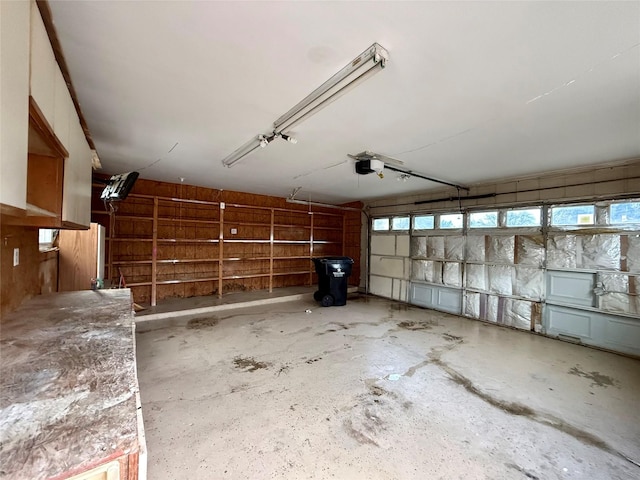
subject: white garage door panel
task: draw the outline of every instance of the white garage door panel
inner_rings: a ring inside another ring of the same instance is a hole
[[[640,321],[619,319],[609,319],[605,331],[607,343],[614,346],[622,345],[637,353],[640,353]]]
[[[579,337],[582,339],[589,339],[592,337],[591,328],[591,316],[590,312],[583,312],[550,305],[548,305],[548,333],[553,335],[564,334],[571,336]]]
[[[404,258],[395,258],[383,257],[372,255],[370,262],[370,270],[371,274],[376,275],[386,276],[400,278],[404,278]]]
[[[392,284],[393,280],[390,278],[379,277],[371,274],[370,279],[369,290],[371,294],[377,295],[388,298],[392,298]]]
[[[567,336],[579,338],[583,343],[633,355],[640,355],[640,319],[624,318],[597,312],[553,305],[546,305],[546,311],[547,329],[546,333],[551,336]]]
[[[395,255],[395,249],[396,237],[392,235],[375,235],[371,237],[371,254],[376,255]]]
[[[548,277],[547,300],[551,302],[584,306],[594,306],[594,297],[593,290],[595,286],[595,282],[596,274],[585,272],[548,271]]]
[[[417,284],[411,283],[411,294],[410,303],[425,307],[456,314],[461,314],[462,300],[462,290],[433,285]]]

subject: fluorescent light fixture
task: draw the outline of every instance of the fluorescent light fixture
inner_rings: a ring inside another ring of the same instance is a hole
[[[227,167],[231,167],[245,156],[257,149],[261,147],[263,142],[264,136],[262,135],[258,135],[240,147],[224,159],[222,160],[222,164]]]
[[[292,128],[334,101],[358,84],[384,68],[389,57],[388,51],[378,44],[374,44],[357,57],[337,73],[274,122],[274,132],[280,134]]]
[[[267,135],[259,135],[255,137],[222,160],[223,166],[230,167],[258,148],[265,147],[278,136],[293,144],[297,143],[296,139],[284,133],[314,114],[340,97],[358,84],[384,68],[389,57],[388,51],[378,44],[376,42],[328,80],[274,122],[274,128],[272,133]]]

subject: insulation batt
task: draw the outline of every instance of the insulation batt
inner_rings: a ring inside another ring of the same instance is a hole
[[[628,294],[629,288],[629,277],[624,274],[600,274],[599,279],[601,281],[605,293],[599,297],[600,307],[604,310],[614,312],[630,313],[633,304],[632,299]]]
[[[627,235],[628,242],[628,246],[626,258],[627,262],[627,267],[630,272],[640,273],[640,235]]]
[[[468,261],[485,262],[485,237],[476,235],[469,235],[467,238],[467,247],[466,252]]]
[[[465,302],[465,315],[475,318],[480,318],[480,300],[481,294],[475,293],[467,292]]]
[[[550,268],[576,268],[576,255],[577,237],[574,235],[558,235],[550,236],[548,240],[547,255],[547,266]]]
[[[492,262],[514,264],[514,258],[515,236],[489,236],[489,249],[487,253],[488,261]]]
[[[513,293],[512,289],[514,273],[514,267],[503,265],[490,265],[486,268],[488,269],[489,286],[488,290],[493,293],[508,295]]]
[[[480,290],[486,290],[486,282],[485,265],[467,264],[466,267],[466,283],[468,288]]]
[[[430,258],[442,259],[445,258],[444,251],[444,237],[440,236],[432,236],[428,238],[428,243],[427,256]]]
[[[460,266],[460,263],[452,262],[444,262],[443,267],[443,273],[442,278],[445,285],[460,287],[462,284],[462,278]]]
[[[461,261],[464,257],[464,248],[465,240],[463,236],[449,236],[445,238],[445,258],[448,260],[456,260]]]
[[[516,279],[514,287],[514,294],[534,300],[539,300],[542,296],[543,272],[538,268],[518,265],[516,268]]]
[[[427,237],[411,237],[411,244],[410,251],[412,257],[427,257]]]
[[[581,249],[581,260],[578,266],[584,268],[601,268],[613,270],[620,270],[620,236],[616,234],[598,234],[596,235],[586,235],[580,237]]]
[[[542,236],[538,235],[534,236],[518,236],[517,249],[518,264],[529,265],[538,267],[542,267],[545,258],[544,241]]]

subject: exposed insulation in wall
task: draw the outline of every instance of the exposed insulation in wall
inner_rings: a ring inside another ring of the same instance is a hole
[[[449,286],[458,287],[462,287],[462,271],[461,264],[456,262],[444,262],[442,266],[442,283]]]
[[[478,235],[467,235],[467,241],[466,252],[468,261],[477,262],[485,262],[485,237]]]
[[[640,273],[640,235],[626,235],[626,241],[627,245],[625,259],[626,261],[627,271]]]
[[[535,325],[541,321],[541,307],[540,303],[480,293],[468,292],[465,299],[463,313],[467,316],[517,328],[527,330],[533,329]]]
[[[515,250],[515,236],[488,235],[485,236],[487,244],[487,261],[489,262],[513,264],[515,260],[514,254]]]
[[[529,265],[541,268],[544,264],[545,256],[545,249],[543,235],[518,235],[516,238],[516,263],[522,265]]]
[[[444,239],[444,258],[448,260],[458,261],[462,261],[464,258],[464,254],[465,238],[462,236],[445,236]]]
[[[547,249],[547,268],[572,269],[578,268],[589,269],[621,270],[621,249],[620,234],[598,234],[590,235],[566,234],[550,234]]]

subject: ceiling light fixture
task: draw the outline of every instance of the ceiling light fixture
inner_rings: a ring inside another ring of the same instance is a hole
[[[384,68],[389,58],[389,52],[376,42],[361,54],[328,80],[274,122],[274,132],[281,133],[289,130],[334,101],[358,84]]]
[[[227,167],[231,167],[244,157],[260,147],[265,147],[278,136],[290,143],[295,144],[297,140],[284,132],[289,130],[334,101],[343,95],[355,86],[385,67],[389,57],[388,51],[378,44],[375,43],[328,80],[274,122],[274,128],[272,133],[268,135],[260,135],[256,136],[222,160],[222,164]]]
[[[258,148],[262,147],[262,135],[257,135],[259,136],[254,137],[246,143],[237,149],[224,159],[222,160],[222,164],[227,167],[231,167],[239,161],[244,157]]]

